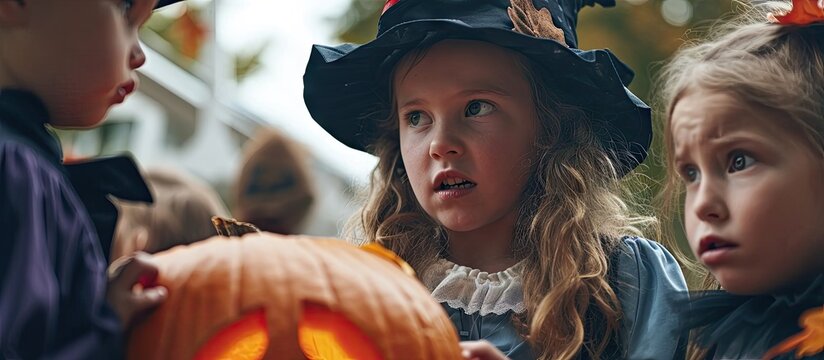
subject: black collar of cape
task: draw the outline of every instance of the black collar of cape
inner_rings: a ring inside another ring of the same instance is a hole
[[[104,258],[108,258],[118,215],[117,209],[111,201],[111,197],[131,201],[153,203],[153,198],[133,158],[127,154],[95,158],[63,166],[61,146],[57,138],[48,127],[48,114],[45,106],[39,98],[29,92],[12,89],[0,89],[0,131],[3,136],[11,136],[20,141],[31,146],[66,175],[89,214],[98,234]]]
[[[56,137],[47,127],[49,117],[45,106],[38,97],[28,92],[14,89],[0,89],[0,127],[2,135],[14,138],[32,147],[45,158],[58,168],[62,168],[62,152],[59,142]]]
[[[693,293],[687,312],[687,328],[698,329],[697,340],[702,347],[714,349],[715,345],[738,341],[742,334],[749,334],[748,339],[757,336],[766,343],[758,344],[769,347],[784,339],[786,331],[797,332],[801,328],[797,325],[799,316],[806,310],[824,305],[824,274],[820,274],[811,281],[799,286],[778,293],[746,296],[731,294],[723,290],[707,291]],[[786,329],[787,325],[796,329]]]

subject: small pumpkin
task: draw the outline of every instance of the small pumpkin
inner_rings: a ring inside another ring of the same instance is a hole
[[[377,248],[361,249],[337,239],[277,235],[269,233],[252,233],[237,237],[216,237],[154,255],[151,260],[159,267],[158,284],[168,288],[168,298],[150,317],[136,326],[129,338],[128,359],[450,359],[460,359],[458,339],[453,326],[442,309],[419,282],[397,265],[404,264],[387,250]]]

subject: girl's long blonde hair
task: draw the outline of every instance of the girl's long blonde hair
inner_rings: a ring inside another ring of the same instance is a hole
[[[537,107],[539,131],[536,141],[537,156],[521,205],[513,239],[514,258],[526,261],[522,276],[526,314],[513,320],[528,338],[541,359],[571,359],[584,350],[593,358],[599,358],[620,326],[621,308],[616,294],[608,280],[608,259],[623,235],[641,235],[637,226],[654,223],[649,217],[632,217],[626,203],[619,198],[620,182],[615,166],[601,146],[591,126],[591,121],[582,110],[562,105],[543,82],[536,64],[514,52],[521,60],[525,76],[532,85],[533,100]],[[397,110],[393,102],[383,105],[393,111],[380,122],[382,133],[369,149],[380,160],[371,177],[371,184],[365,206],[348,226],[348,234],[364,242],[377,242],[394,251],[421,273],[446,252],[447,231],[430,218],[419,205],[404,174],[399,143]],[[584,322],[592,306],[599,315],[600,323]],[[409,56],[421,56],[427,49],[416,49]]]
[[[673,249],[677,249],[675,234],[682,230],[684,187],[674,166],[674,146],[670,127],[672,110],[685,92],[692,89],[726,93],[745,103],[777,111],[787,116],[780,118],[782,128],[800,136],[814,153],[824,161],[824,26],[806,27],[780,25],[768,22],[768,15],[789,10],[788,2],[772,2],[756,6],[741,3],[742,14],[730,21],[716,25],[709,30],[707,40],[686,43],[663,69],[659,85],[664,110],[662,131],[664,135],[666,180],[659,199],[662,223],[673,224],[681,228],[665,232],[659,238]],[[709,272],[684,253],[675,253],[681,263],[699,274],[702,289],[718,289],[719,285]],[[691,346],[691,358],[704,358],[706,350]]]

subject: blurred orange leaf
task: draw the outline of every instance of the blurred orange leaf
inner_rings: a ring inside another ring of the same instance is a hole
[[[812,309],[807,311],[800,317],[800,321],[803,331],[797,334],[792,336],[781,343],[768,350],[763,359],[770,359],[796,349],[796,358],[815,355],[824,352],[824,306],[821,307]]]
[[[775,16],[776,21],[781,24],[790,25],[788,24],[799,25],[804,25],[819,22],[824,22],[824,0],[793,0],[792,10],[786,14]]]
[[[175,22],[172,30],[180,42],[180,50],[182,54],[192,59],[196,59],[208,35],[208,29],[200,19],[188,8]]]

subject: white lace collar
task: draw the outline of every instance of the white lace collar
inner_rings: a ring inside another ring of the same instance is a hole
[[[523,261],[503,271],[494,273],[483,272],[472,268],[455,264],[445,259],[441,259],[423,272],[422,280],[425,286],[432,292],[432,296],[440,303],[445,303],[450,307],[463,310],[467,314],[479,313],[482,317],[489,314],[501,315],[509,311],[516,313],[522,313],[526,310],[523,301],[523,292],[521,280],[521,274],[523,267]]]

